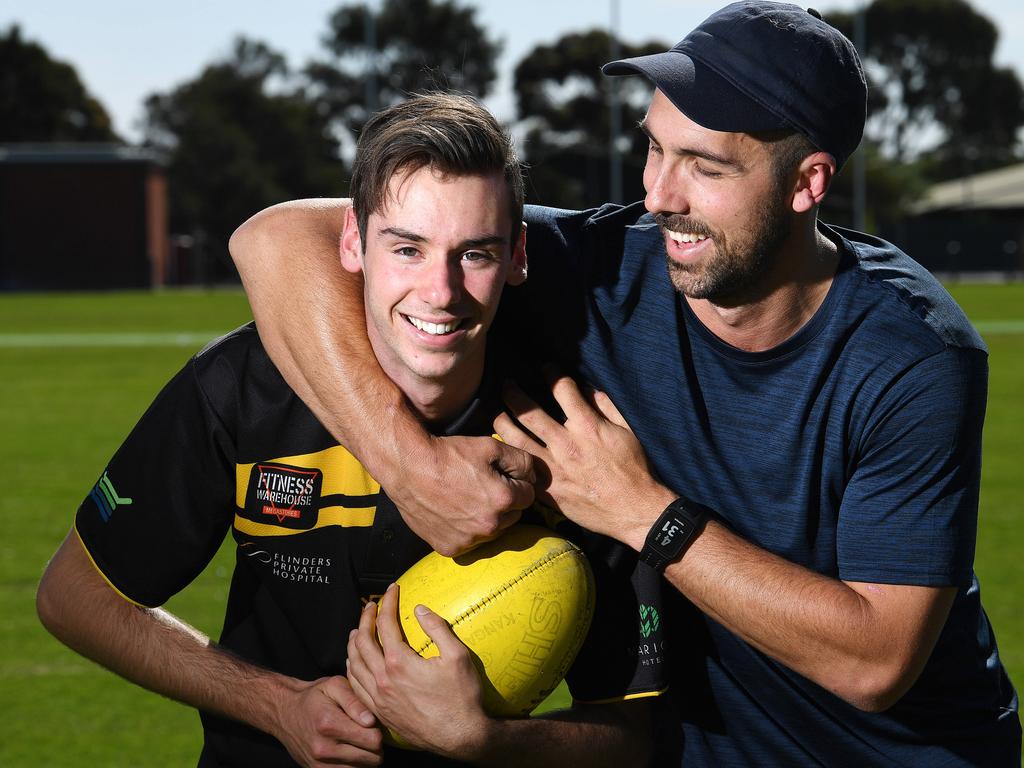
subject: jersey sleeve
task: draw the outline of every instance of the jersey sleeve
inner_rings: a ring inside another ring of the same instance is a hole
[[[147,607],[159,606],[197,577],[215,554],[230,525],[234,488],[232,442],[221,420],[212,409],[198,381],[194,358],[166,385],[125,440],[77,511],[75,527],[92,561],[110,584],[127,599]]]
[[[579,544],[587,555],[595,578],[596,596],[594,616],[584,644],[566,678],[573,700],[580,703],[604,703],[660,694],[667,686],[664,632],[662,625],[661,576],[639,561],[635,552],[618,542],[564,522],[559,531],[570,525],[568,536]]]
[[[933,586],[967,585],[972,575],[981,469],[981,440],[987,392],[987,357],[982,350],[949,347],[918,362],[880,397],[861,438],[852,475],[841,502],[837,542],[839,575],[843,580]]]

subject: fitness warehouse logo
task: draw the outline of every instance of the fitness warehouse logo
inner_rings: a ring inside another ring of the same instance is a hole
[[[297,529],[309,529],[315,525],[317,516],[317,503],[322,483],[322,474],[321,470],[266,463],[253,466],[247,491],[245,515],[248,519],[258,522],[274,524]]]

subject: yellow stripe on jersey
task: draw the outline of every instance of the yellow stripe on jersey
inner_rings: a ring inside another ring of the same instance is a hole
[[[322,471],[323,480],[321,491],[322,496],[338,494],[356,496],[372,495],[380,492],[380,484],[372,478],[356,458],[342,446],[335,446],[318,452],[303,455],[266,459],[265,463],[277,463],[310,469],[318,469]],[[253,467],[260,462],[236,465],[236,505],[240,508],[244,508],[246,492]]]
[[[253,468],[262,463],[280,464],[307,469],[317,469],[322,473],[321,497],[336,495],[359,496],[376,495],[380,490],[380,484],[372,478],[357,459],[342,446],[334,446],[315,453],[266,459],[260,462],[236,465],[236,506],[243,510]],[[356,527],[370,527],[373,523],[376,507],[345,507],[333,505],[319,509],[318,520],[314,528],[329,526]],[[236,515],[234,526],[239,531],[253,535],[267,536],[296,534],[303,531],[265,523],[255,522]]]
[[[336,506],[320,509],[317,522],[311,529],[292,529],[271,524],[254,522],[236,514],[234,521],[234,528],[244,533],[257,536],[283,536],[297,534],[329,526],[354,527],[371,527],[373,523],[376,507],[360,508],[348,508]]]

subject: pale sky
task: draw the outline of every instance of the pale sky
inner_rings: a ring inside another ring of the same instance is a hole
[[[319,53],[319,37],[326,31],[329,12],[346,3],[338,0],[293,0],[289,2],[258,0],[180,0],[176,2],[141,2],[134,0],[5,0],[0,5],[0,30],[17,22],[24,38],[40,42],[53,57],[73,64],[87,88],[111,113],[117,132],[130,140],[138,140],[143,99],[152,92],[165,92],[197,75],[204,65],[227,54],[237,34],[266,42],[286,56],[294,70]],[[487,104],[501,121],[515,117],[511,91],[511,71],[526,52],[539,43],[551,43],[564,33],[609,25],[613,0],[460,0],[477,9],[477,21],[505,43],[499,66],[500,79]],[[630,43],[661,39],[671,46],[727,0],[618,0],[621,36]],[[971,4],[996,24],[1001,33],[995,59],[998,64],[1013,66],[1024,80],[1024,3],[1019,0],[976,0]],[[836,8],[849,9],[859,4],[856,0],[813,0],[812,5],[825,12]]]

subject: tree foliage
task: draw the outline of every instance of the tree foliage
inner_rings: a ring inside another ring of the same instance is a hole
[[[71,65],[54,59],[38,44],[22,39],[19,27],[15,25],[0,35],[0,142],[39,142],[118,141],[107,112],[97,100],[89,94]]]
[[[1024,123],[1024,90],[1014,71],[995,66],[992,59],[999,34],[994,24],[963,0],[875,0],[865,8],[866,50],[862,52],[869,78],[869,111],[868,138],[879,144],[884,154],[898,162],[908,162],[929,154],[927,167],[938,176],[958,175],[1008,163],[1016,156],[1018,131]],[[835,13],[827,19],[852,38],[855,18],[852,13]]]
[[[305,71],[323,108],[340,125],[356,135],[373,110],[401,102],[412,93],[428,89],[453,89],[484,97],[496,78],[496,61],[502,47],[476,21],[474,8],[462,8],[452,0],[384,0],[378,12],[363,4],[339,7],[329,18],[329,30],[321,41],[330,58],[312,62]]]
[[[647,139],[635,127],[645,112],[651,90],[645,79],[639,77],[609,78],[601,74],[601,66],[612,58],[613,40],[605,30],[595,29],[590,31],[568,34],[549,45],[538,45],[515,67],[514,82],[518,113],[525,129],[523,153],[529,164],[529,194],[539,194],[539,201],[553,205],[582,208],[611,199],[610,140],[611,131],[610,90],[615,88],[621,107],[621,132],[622,176],[625,200],[642,198],[642,170],[646,154]],[[622,57],[636,56],[665,50],[668,46],[658,41],[640,45],[618,44],[618,55]]]
[[[164,94],[152,94],[146,101],[145,144],[167,155],[172,230],[197,236],[221,267],[215,278],[231,274],[226,255],[227,239],[238,224],[263,207],[290,198],[337,194],[346,191],[338,147],[325,118],[298,87],[288,87],[289,73],[285,59],[262,43],[239,38],[230,57],[204,68],[196,78]]]

